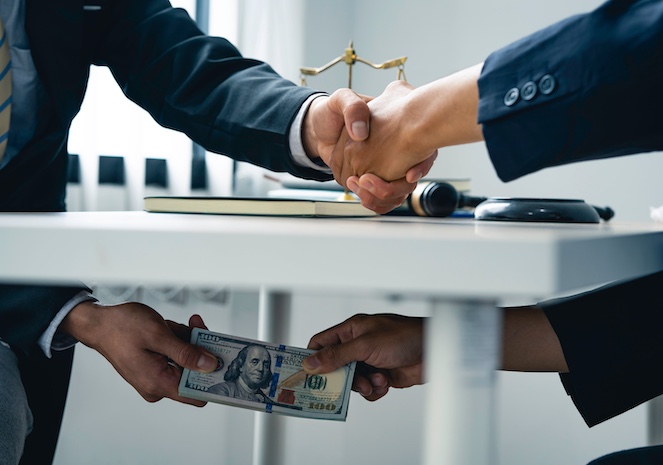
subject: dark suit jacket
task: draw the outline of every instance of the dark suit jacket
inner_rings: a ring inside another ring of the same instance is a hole
[[[208,150],[228,155],[237,160],[248,161],[275,171],[287,171],[301,177],[316,179],[330,179],[326,175],[294,164],[289,154],[288,133],[291,124],[302,103],[313,91],[279,77],[267,64],[244,58],[226,39],[205,37],[184,11],[172,8],[166,0],[26,0],[26,27],[36,68],[47,93],[38,121],[36,136],[19,155],[0,171],[0,211],[61,211],[65,209],[65,192],[68,131],[72,120],[79,110],[84,94],[91,64],[108,66],[126,95],[149,112],[161,125],[182,131]],[[26,353],[33,349],[37,338],[64,303],[83,287],[63,287],[0,285],[0,338]],[[84,5],[99,5],[102,10],[84,10]]]
[[[480,99],[479,116],[492,162],[501,179],[507,181],[547,167],[573,162],[663,149],[663,91],[663,0],[611,0],[591,13],[570,18],[523,39],[493,54],[487,59],[479,81]],[[663,272],[655,275],[545,305],[546,313],[560,339],[571,372],[561,378],[586,422],[594,425],[663,393],[663,371],[659,368],[663,355],[662,331],[663,325]],[[554,84],[552,89],[541,84],[545,76],[552,77]]]
[[[492,162],[500,178],[508,181],[547,167],[579,161],[659,150],[663,149],[662,117],[663,97],[660,86],[663,81],[663,2],[656,0],[611,0],[591,13],[573,17],[542,30],[492,54],[485,62],[479,82],[480,99],[479,118]],[[551,76],[555,83],[551,92],[540,86],[544,76]],[[520,96],[510,105],[506,104],[506,93],[515,88]],[[527,83],[534,84],[534,96],[525,92]]]
[[[663,371],[659,368],[663,357],[663,272],[631,281],[614,284],[576,296],[541,304],[560,340],[570,372],[562,375],[563,384],[588,425],[592,426],[624,412],[663,393]]]

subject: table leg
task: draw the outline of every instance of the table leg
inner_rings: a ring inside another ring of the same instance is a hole
[[[260,292],[260,299],[258,335],[259,340],[277,343],[281,343],[287,340],[290,319],[291,297],[290,293],[271,291],[263,288]],[[284,443],[283,437],[285,433],[284,418],[275,414],[267,414],[263,412],[255,412],[253,457],[253,465],[281,465],[285,462],[282,448]]]
[[[501,312],[497,311],[495,301],[469,301],[437,300],[433,302],[432,315],[426,327],[426,376],[428,383],[425,412],[424,465],[494,465],[497,459],[495,423],[495,408],[494,391],[501,334]]]

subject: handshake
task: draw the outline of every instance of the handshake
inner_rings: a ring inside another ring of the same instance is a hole
[[[328,97],[317,98],[311,103],[302,124],[302,140],[306,154],[313,160],[320,160],[330,168],[337,182],[357,194],[364,206],[379,213],[385,213],[399,206],[415,188],[417,181],[429,172],[437,156],[438,148],[483,140],[481,126],[477,123],[478,101],[478,79],[482,65],[480,64],[417,88],[403,81],[391,82],[380,96],[373,98],[359,95],[348,89],[340,89]]]

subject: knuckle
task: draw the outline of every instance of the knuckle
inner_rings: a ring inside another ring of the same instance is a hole
[[[148,382],[142,386],[140,393],[143,398],[148,402],[153,403],[158,402],[163,397],[160,393],[158,386],[152,382]]]
[[[397,91],[401,92],[404,90],[409,90],[413,89],[413,86],[407,82],[403,80],[397,80],[389,83],[387,87],[390,91]]]
[[[393,204],[392,205],[393,208],[395,208],[405,203],[407,199],[408,195],[403,195],[401,196],[396,198]]]
[[[354,315],[349,319],[352,321],[359,323],[363,322],[369,319],[370,318],[368,314],[364,313],[358,313]]]
[[[191,368],[196,366],[196,363],[199,357],[199,353],[197,348],[191,345],[187,344],[183,344],[179,349],[176,361],[179,365]]]
[[[324,359],[333,364],[339,361],[341,357],[341,348],[339,344],[335,344],[328,346],[322,351],[324,355]]]
[[[392,81],[387,85],[387,89],[391,90],[398,89],[402,87],[404,81],[398,80],[394,81]]]
[[[368,112],[368,106],[366,102],[360,98],[355,94],[352,95],[352,100],[348,103],[347,107],[348,111],[355,112],[364,112],[364,111]]]

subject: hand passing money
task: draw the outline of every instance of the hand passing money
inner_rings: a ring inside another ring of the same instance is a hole
[[[179,387],[179,394],[186,397],[274,413],[311,418],[346,421],[347,412],[356,362],[344,366],[333,372],[322,375],[308,375],[302,368],[302,360],[315,351],[305,349],[273,344],[216,333],[198,328],[192,330],[191,343],[203,347],[215,355],[219,361],[217,369],[210,374],[184,369]]]

